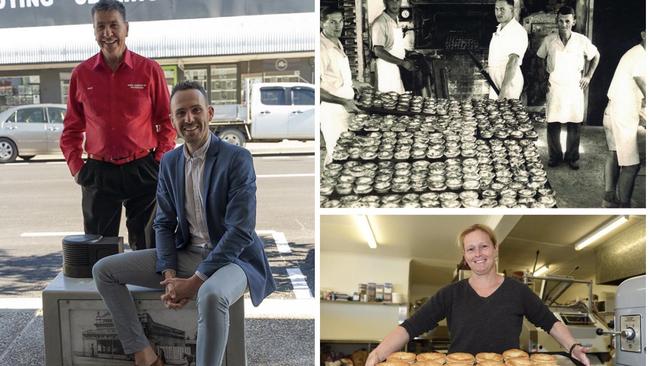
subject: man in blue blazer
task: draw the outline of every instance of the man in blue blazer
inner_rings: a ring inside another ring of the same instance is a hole
[[[224,142],[209,131],[209,123],[215,111],[208,104],[206,91],[196,82],[185,81],[175,86],[171,94],[171,116],[178,133],[185,140],[185,144],[165,154],[161,161],[157,192],[158,209],[154,223],[157,248],[120,254],[101,259],[93,268],[93,276],[98,289],[111,314],[125,353],[134,355],[136,365],[163,365],[163,360],[157,356],[146,337],[139,322],[135,306],[125,284],[152,287],[165,287],[165,294],[160,297],[167,308],[180,309],[191,299],[196,297],[198,312],[197,347],[197,365],[221,365],[228,336],[229,306],[238,300],[248,287],[253,305],[258,306],[263,299],[276,289],[262,242],[255,233],[256,197],[256,179],[251,155],[247,150]]]

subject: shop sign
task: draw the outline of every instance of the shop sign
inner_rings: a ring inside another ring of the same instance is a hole
[[[279,71],[285,71],[288,67],[288,62],[286,59],[280,58],[275,61],[275,69]]]
[[[270,1],[264,0],[118,0],[125,4],[127,20],[137,21],[183,19],[214,17],[314,12],[314,2],[299,0]],[[91,22],[90,14],[92,6],[100,0],[0,0],[0,28],[30,27],[77,24],[87,24]]]

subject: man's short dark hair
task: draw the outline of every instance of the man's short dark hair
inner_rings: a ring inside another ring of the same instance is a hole
[[[329,6],[331,7],[327,7],[322,10],[321,11],[321,21],[323,21],[327,20],[327,17],[332,14],[339,13],[343,16],[343,11],[341,8],[333,6]]]
[[[170,99],[173,98],[174,94],[179,91],[190,90],[197,90],[201,92],[201,93],[204,97],[206,104],[208,104],[208,98],[207,93],[203,87],[198,82],[189,80],[185,80],[175,85],[172,90],[171,93]]]
[[[126,21],[126,11],[124,6],[121,2],[114,0],[101,0],[92,7],[91,12],[91,17],[94,19],[95,12],[104,11],[118,11],[121,15],[124,21]]]
[[[572,7],[568,6],[563,6],[561,7],[560,7],[557,13],[558,18],[560,14],[561,15],[573,15],[574,20],[576,18],[576,14],[574,9]]]
[[[515,0],[497,0],[494,2],[498,1],[502,1],[505,2],[509,5],[514,7],[515,5]]]

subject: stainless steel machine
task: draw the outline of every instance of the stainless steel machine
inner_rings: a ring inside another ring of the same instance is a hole
[[[527,273],[524,277],[524,282],[530,283],[534,280],[542,280],[540,297],[558,319],[566,325],[578,342],[590,348],[589,358],[592,365],[604,365],[610,358],[609,354],[610,336],[600,337],[596,336],[596,329],[606,327],[604,320],[600,319],[593,311],[592,297],[592,282],[574,279],[570,277],[550,276],[533,276]],[[543,330],[536,327],[525,319],[520,337],[520,345],[529,352],[553,353],[567,352],[559,343]],[[567,289],[575,285],[585,285],[587,289],[587,302],[578,301],[572,304],[557,304],[556,302]]]
[[[620,284],[617,290],[616,295],[614,330],[610,331],[605,328],[598,328],[596,333],[604,338],[609,338],[609,335],[614,336],[615,354],[615,365],[636,366],[640,366],[645,365],[646,352],[645,339],[644,340],[646,315],[645,308],[645,275],[634,277],[626,280]]]

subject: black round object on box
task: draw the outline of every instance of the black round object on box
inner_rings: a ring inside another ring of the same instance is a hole
[[[62,241],[63,249],[63,272],[65,276],[77,278],[88,278],[92,277],[92,266],[90,252],[90,245],[99,242],[103,237],[100,235],[94,235],[86,234],[84,235],[73,235],[65,236]]]

